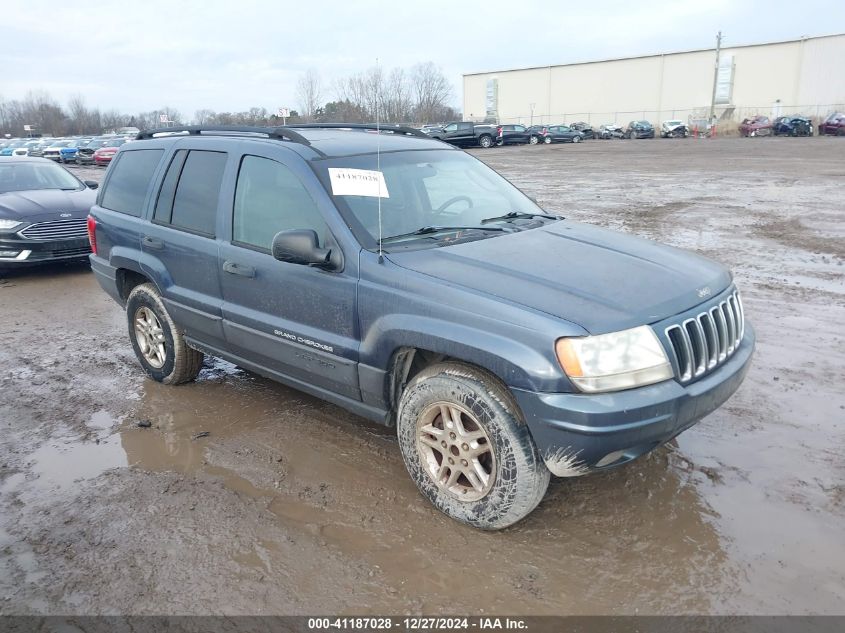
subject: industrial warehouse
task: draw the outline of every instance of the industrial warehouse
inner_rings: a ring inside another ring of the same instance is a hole
[[[633,119],[646,119],[656,124],[666,119],[680,119],[691,123],[704,122],[715,116],[722,129],[730,129],[745,118],[759,114],[772,117],[800,114],[820,121],[827,113],[845,108],[845,73],[841,70],[845,56],[845,33],[776,42],[705,49],[527,68],[463,74],[463,110],[467,120],[506,123],[538,124],[583,121],[596,125],[611,123],[623,124]]]

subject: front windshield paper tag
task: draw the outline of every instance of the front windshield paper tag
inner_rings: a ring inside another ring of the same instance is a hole
[[[346,168],[328,168],[333,195],[341,195],[375,197],[389,198],[388,190],[382,172],[378,171]]]

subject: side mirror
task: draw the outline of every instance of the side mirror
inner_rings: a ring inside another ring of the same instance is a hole
[[[332,250],[318,247],[318,237],[316,231],[309,229],[284,230],[275,235],[272,242],[272,255],[276,260],[297,264],[324,267],[330,264]]]
[[[88,188],[94,190],[98,188],[99,184],[98,182],[90,180],[87,180],[83,182]]]

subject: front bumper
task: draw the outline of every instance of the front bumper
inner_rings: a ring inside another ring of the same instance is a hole
[[[756,340],[753,328],[746,323],[745,335],[738,350],[714,372],[686,386],[672,380],[640,388],[603,394],[540,393],[516,389],[512,391],[525,417],[534,440],[550,471],[557,476],[575,476],[622,465],[648,452],[673,438],[722,405],[740,386],[749,367]]]
[[[7,268],[60,261],[85,260],[91,251],[90,245],[87,238],[79,238],[45,241],[24,239],[16,234],[0,234],[0,255],[0,267]]]

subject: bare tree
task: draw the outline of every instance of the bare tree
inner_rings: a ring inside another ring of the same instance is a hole
[[[89,112],[85,104],[85,97],[78,93],[71,96],[68,102],[68,115],[72,132],[76,134],[82,134],[89,130],[90,120]]]
[[[394,68],[389,74],[384,84],[382,95],[384,117],[387,122],[394,123],[409,123],[413,117],[413,100],[410,86],[405,71],[401,68]]]
[[[415,110],[417,121],[421,123],[432,123],[437,121],[444,109],[448,107],[447,103],[452,94],[452,88],[441,69],[432,62],[426,62],[414,66],[412,70],[412,80],[415,102]]]
[[[321,78],[314,69],[310,69],[297,80],[297,94],[302,116],[307,120],[312,120],[316,114],[317,110],[321,105],[322,91]]]
[[[205,109],[201,109],[194,112],[194,123],[198,125],[209,124],[213,124],[216,114],[213,110]]]

